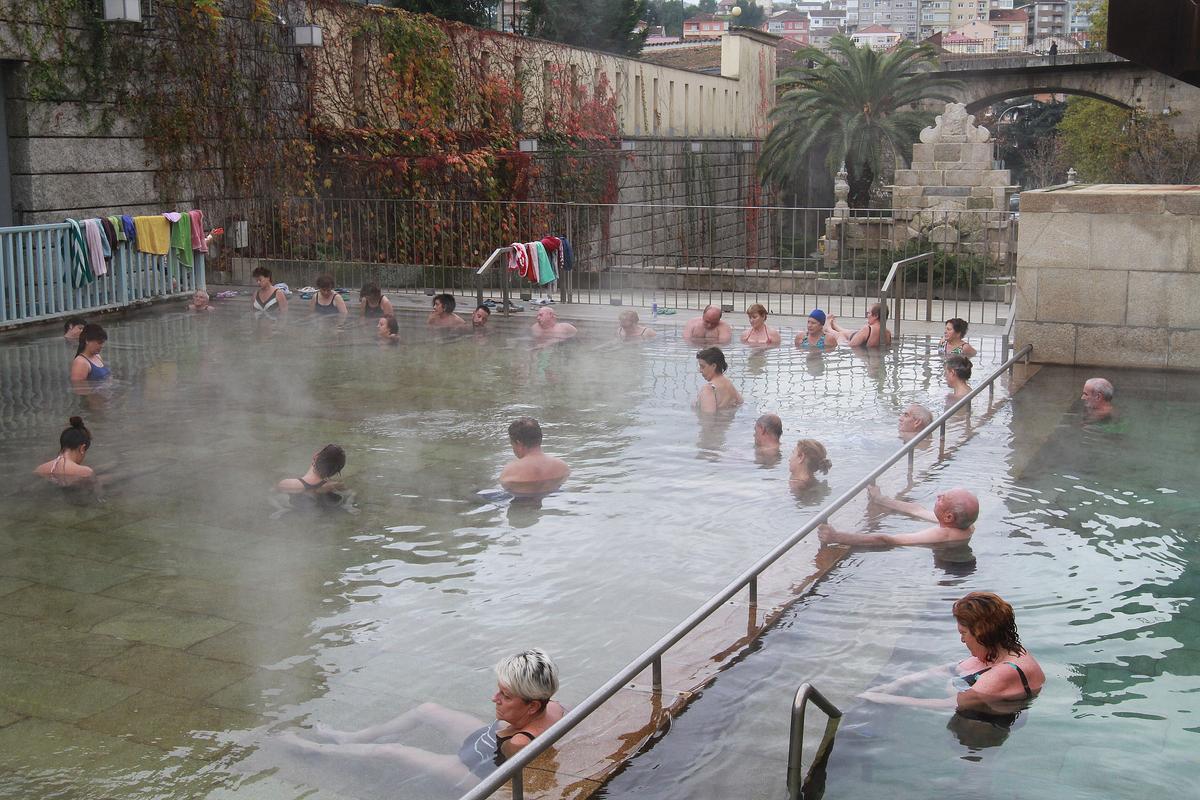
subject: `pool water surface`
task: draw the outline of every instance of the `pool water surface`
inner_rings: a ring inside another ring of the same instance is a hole
[[[942,404],[941,369],[927,339],[907,341],[893,353],[865,358],[843,350],[813,359],[789,347],[762,352],[729,346],[730,376],[747,400],[734,416],[702,424],[689,406],[701,386],[692,347],[678,338],[684,319],[660,325],[657,340],[618,345],[613,323],[582,323],[578,338],[539,349],[525,330],[533,319],[494,320],[488,334],[437,335],[415,315],[402,315],[401,345],[380,345],[370,325],[335,326],[295,312],[286,326],[251,317],[244,296],[205,316],[170,310],[102,320],[110,336],[103,354],[117,379],[89,395],[71,392],[65,373],[74,349],[47,331],[8,338],[0,349],[0,495],[0,796],[11,797],[320,797],[369,798],[395,794],[394,770],[315,767],[278,746],[276,733],[320,723],[345,728],[369,726],[429,700],[486,718],[494,688],[491,664],[519,648],[543,646],[560,664],[563,701],[577,702],[898,445],[895,417],[908,401]],[[562,491],[538,501],[509,502],[496,494],[496,476],[509,458],[506,425],[523,414],[542,421],[547,452],[566,458],[574,472]],[[87,462],[114,477],[96,497],[43,485],[28,473],[55,455],[59,433],[73,414],[82,415],[95,437]],[[315,452],[331,441],[346,447],[348,503],[331,509],[295,509],[271,488],[280,478],[301,475]],[[834,467],[818,486],[797,496],[788,490],[786,454],[800,436],[824,441]],[[753,420],[767,410],[783,416],[785,453],[779,463],[757,463],[752,446]],[[1001,486],[1008,450],[998,444],[975,469]],[[1012,412],[1004,404],[977,432],[1005,431]],[[419,782],[405,785],[405,797],[457,795]],[[458,745],[419,733],[411,744],[449,753]],[[984,356],[975,366],[982,376],[998,361]],[[964,435],[972,421],[958,420],[950,435]]]

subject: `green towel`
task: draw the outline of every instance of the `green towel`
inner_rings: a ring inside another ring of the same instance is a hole
[[[177,252],[177,262],[189,268],[193,268],[193,257],[190,218],[185,215],[171,225],[171,250]]]
[[[540,241],[533,242],[537,255],[537,272],[539,285],[544,285],[552,282],[557,279],[551,260],[544,246]]]
[[[65,244],[67,263],[71,285],[76,288],[80,288],[86,283],[91,283],[96,280],[88,260],[86,242],[81,225],[78,221],[71,219],[65,220],[70,226],[67,232]]]
[[[120,216],[110,216],[106,219],[113,225],[116,235],[117,242],[124,242],[128,240],[124,230]]]

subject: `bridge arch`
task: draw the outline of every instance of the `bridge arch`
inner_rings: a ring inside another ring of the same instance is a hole
[[[978,115],[982,111],[1007,99],[1042,94],[1060,94],[1086,97],[1099,100],[1129,111],[1134,107],[1119,99],[1094,91],[1079,88],[1050,85],[1045,86],[1024,86],[1007,88],[1001,91],[995,91],[980,98],[967,101],[966,108],[969,113]]]

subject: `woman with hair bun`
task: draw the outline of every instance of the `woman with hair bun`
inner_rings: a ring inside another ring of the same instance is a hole
[[[460,790],[474,785],[545,732],[567,712],[553,697],[559,688],[558,668],[542,649],[531,648],[501,660],[494,668],[497,681],[496,691],[492,697],[496,717],[490,724],[471,715],[427,701],[387,722],[357,731],[341,731],[315,725],[311,734],[318,742],[287,733],[280,738],[293,747],[308,753],[383,764],[399,770],[402,775],[421,774],[433,775]],[[452,741],[462,740],[456,755],[436,753],[402,744],[398,740],[422,727],[432,727]]]
[[[85,426],[81,417],[75,416],[70,418],[69,425],[60,435],[60,451],[57,457],[38,466],[33,472],[60,486],[91,478],[95,475],[93,469],[83,464],[92,440],[90,432]]]
[[[955,708],[961,713],[989,712],[998,716],[986,720],[1011,725],[1018,711],[1037,695],[1047,679],[1040,665],[1021,643],[1012,606],[996,594],[989,592],[972,592],[956,601],[952,607],[960,639],[971,655],[963,661],[918,672],[874,688],[859,696],[873,702],[931,708]],[[896,689],[938,676],[948,678],[953,695],[942,698],[918,698],[895,693]]]
[[[788,463],[789,469],[789,486],[793,489],[803,489],[811,487],[816,481],[816,473],[827,473],[832,465],[827,455],[826,449],[819,441],[812,439],[803,439],[798,441]]]
[[[724,374],[728,367],[723,351],[717,347],[708,347],[696,353],[699,371],[708,384],[701,389],[696,402],[697,409],[703,413],[713,413],[719,410],[735,408],[743,403],[743,398],[728,378]]]
[[[947,385],[951,391],[947,396],[947,400],[956,400],[965,396],[970,392],[971,388],[967,382],[972,374],[972,364],[966,357],[959,355],[952,355],[945,359],[944,368],[944,375]]]

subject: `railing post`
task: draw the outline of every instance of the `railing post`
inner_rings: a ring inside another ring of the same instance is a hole
[[[661,655],[657,655],[652,662],[652,685],[655,690],[661,691],[662,685],[662,662]]]
[[[926,309],[926,322],[932,322],[933,281],[933,271],[934,263],[933,254],[931,253],[926,260],[927,286]]]
[[[757,605],[758,596],[757,575],[750,578],[748,585],[749,593],[749,601],[751,605]]]
[[[513,800],[523,800],[524,796],[523,789],[523,769],[518,767],[513,774],[511,784],[511,791]]]

